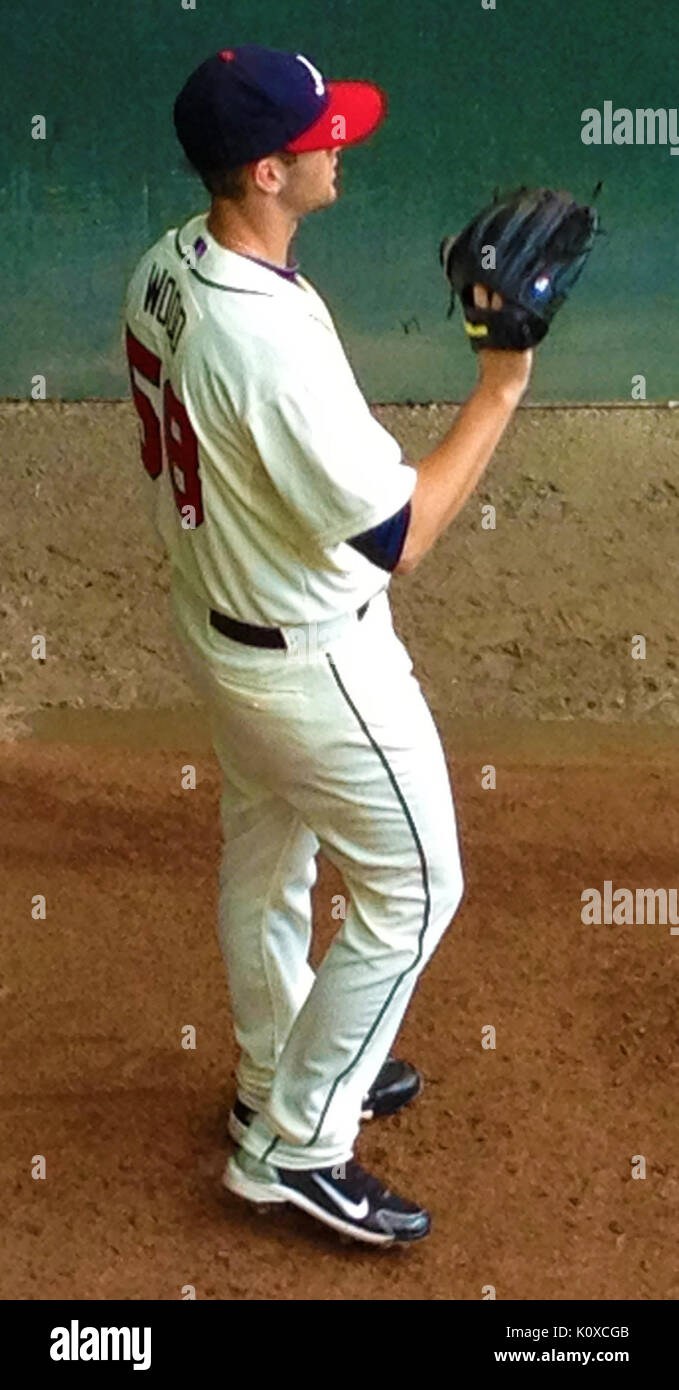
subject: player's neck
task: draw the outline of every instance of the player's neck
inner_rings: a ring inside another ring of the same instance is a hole
[[[284,268],[288,265],[290,244],[297,228],[296,220],[266,227],[255,227],[244,217],[236,205],[216,199],[212,204],[207,220],[207,228],[213,238],[226,249],[242,254],[253,256]]]

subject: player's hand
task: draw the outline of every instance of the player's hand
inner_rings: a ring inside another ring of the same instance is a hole
[[[495,310],[501,309],[503,305],[503,300],[501,295],[497,292],[482,284],[474,284],[473,289],[474,307]]]
[[[480,378],[483,385],[510,398],[516,397],[517,404],[529,384],[534,358],[533,348],[522,351],[489,349],[482,350],[477,353]],[[503,300],[500,294],[481,284],[475,284],[473,288],[474,305],[478,308],[497,310],[502,308]]]

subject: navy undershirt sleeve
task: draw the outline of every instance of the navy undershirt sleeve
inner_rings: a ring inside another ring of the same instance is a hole
[[[398,563],[403,549],[411,515],[411,504],[409,500],[396,514],[347,542],[375,565],[387,571],[392,571]]]

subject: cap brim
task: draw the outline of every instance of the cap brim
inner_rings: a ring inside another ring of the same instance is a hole
[[[357,144],[372,135],[386,117],[388,106],[386,94],[380,87],[366,82],[354,81],[328,82],[329,104],[324,114],[302,133],[283,147],[286,152],[299,153]]]

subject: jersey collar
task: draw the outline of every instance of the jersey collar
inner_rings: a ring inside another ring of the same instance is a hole
[[[180,258],[186,257],[188,251],[192,250],[192,259],[185,262],[191,274],[204,283],[219,288],[235,290],[273,297],[293,291],[297,293],[300,285],[304,285],[304,278],[298,275],[298,283],[276,274],[273,270],[245,256],[229,250],[219,244],[207,229],[207,214],[203,213],[192,218],[177,231],[175,237],[175,249]]]

